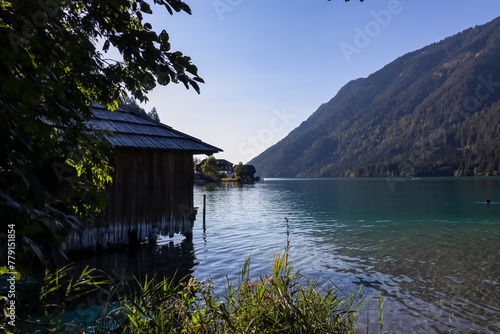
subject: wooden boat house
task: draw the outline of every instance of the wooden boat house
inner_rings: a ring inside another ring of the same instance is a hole
[[[115,147],[110,163],[114,170],[112,174],[113,182],[108,188],[108,203],[105,211],[96,217],[95,221],[89,224],[79,233],[73,232],[65,243],[64,248],[69,251],[94,249],[99,248],[103,249],[129,243],[134,243],[157,233],[173,236],[176,232],[191,237],[196,213],[193,205],[193,185],[194,181],[193,164],[193,154],[211,155],[222,150],[133,111],[123,107],[112,112],[94,103],[92,123],[93,128],[111,131],[114,135],[108,139]]]

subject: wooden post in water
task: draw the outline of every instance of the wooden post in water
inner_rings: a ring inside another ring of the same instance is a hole
[[[205,223],[206,219],[206,196],[204,193],[203,198],[203,223]]]

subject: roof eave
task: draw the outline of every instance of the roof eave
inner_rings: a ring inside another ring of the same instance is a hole
[[[192,151],[194,155],[195,154],[204,154],[209,156],[214,154],[217,153],[223,152],[223,150],[221,149],[214,150],[216,149],[212,150],[204,150]]]
[[[183,152],[190,153],[194,155],[200,154],[204,154],[209,156],[214,154],[217,153],[223,152],[223,150],[221,149],[205,150],[195,150],[175,149],[153,148],[147,148],[147,150],[156,151],[164,151],[179,152]],[[115,149],[139,150],[144,150],[145,148],[135,146],[115,145],[114,146]]]

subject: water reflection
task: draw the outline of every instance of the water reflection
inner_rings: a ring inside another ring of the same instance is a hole
[[[86,267],[101,269],[109,275],[115,284],[125,279],[129,286],[132,288],[136,287],[136,279],[143,280],[146,276],[150,278],[156,275],[160,278],[164,277],[173,279],[177,282],[182,279],[191,276],[197,263],[193,241],[182,237],[168,238],[160,237],[156,246],[146,245],[134,248],[124,248],[101,253],[93,256],[76,259],[76,270],[81,272]]]
[[[371,330],[378,328],[377,310],[379,292],[384,296],[387,309],[384,319],[385,328],[392,332],[429,333],[470,332],[487,333],[500,331],[500,246],[500,205],[484,205],[484,198],[491,198],[494,203],[500,198],[500,182],[499,178],[479,179],[447,179],[399,180],[395,182],[380,179],[290,180],[271,180],[239,189],[215,188],[208,191],[201,187],[195,187],[195,200],[203,194],[207,194],[207,225],[205,243],[201,251],[195,242],[200,263],[193,273],[199,277],[219,271],[234,275],[245,257],[252,253],[255,258],[257,272],[267,269],[275,252],[284,250],[285,215],[291,220],[291,257],[306,276],[324,279],[325,285],[334,284],[344,291],[356,291],[362,285],[370,312],[360,314],[360,332],[369,321]]]
[[[290,257],[306,276],[321,279],[325,286],[334,284],[342,291],[356,291],[362,286],[367,302],[359,320],[360,332],[364,332],[364,326],[369,322],[371,331],[378,328],[378,293],[383,295],[387,309],[384,319],[386,331],[411,333],[500,332],[500,239],[500,184],[500,179],[432,179],[387,181],[382,179],[358,180],[274,180],[242,186],[233,184],[194,186],[195,206],[200,207],[192,241],[168,239],[158,246],[104,253],[80,263],[113,272],[116,277],[126,275],[129,280],[154,273],[179,279],[189,275],[202,279],[211,274],[216,284],[216,292],[222,292],[224,279],[236,280],[246,258],[252,254],[252,275],[268,273],[275,253],[284,253],[286,234],[285,215],[290,220],[291,244]],[[206,223],[202,223],[203,196],[206,196]],[[490,198],[494,204],[484,205],[484,198]]]

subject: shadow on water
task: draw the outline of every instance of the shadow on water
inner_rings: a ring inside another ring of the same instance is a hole
[[[173,280],[174,284],[191,277],[197,264],[194,247],[192,240],[179,237],[170,238],[160,237],[156,246],[144,245],[136,247],[126,247],[93,254],[70,254],[69,259],[72,264],[71,273],[75,276],[80,275],[86,267],[98,269],[105,273],[103,278],[109,280],[110,284],[104,289],[93,293],[81,299],[67,303],[65,307],[66,311],[62,315],[61,321],[66,325],[65,330],[75,330],[83,327],[89,330],[105,309],[105,305],[110,305],[108,311],[116,307],[114,302],[125,295],[129,296],[139,290],[139,282],[144,282],[145,278],[151,279],[155,274],[158,280],[165,278]],[[37,316],[33,317],[30,323],[18,323],[20,333],[31,333],[45,330],[42,324],[46,321],[41,313]],[[39,289],[39,281],[35,280],[28,285],[31,291],[25,291],[25,297],[36,300]],[[41,320],[39,325],[34,323]]]
[[[86,267],[99,269],[107,273],[115,284],[124,280],[132,287],[136,287],[136,280],[143,281],[146,277],[150,278],[156,275],[160,278],[166,277],[173,280],[177,283],[181,280],[188,278],[193,273],[193,269],[196,264],[196,257],[192,240],[184,239],[160,237],[157,245],[143,245],[133,248],[123,248],[99,253],[91,256],[70,259],[75,263],[75,271],[80,272]]]

